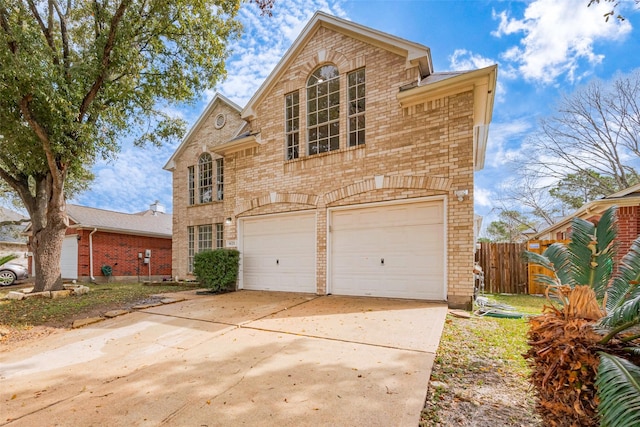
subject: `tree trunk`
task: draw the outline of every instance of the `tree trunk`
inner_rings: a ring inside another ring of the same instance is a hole
[[[51,291],[63,289],[62,282],[60,264],[62,246],[68,223],[63,189],[55,186],[50,176],[36,182],[36,197],[31,200],[35,203],[26,204],[32,223],[32,235],[30,246],[34,262],[35,283],[33,292]]]

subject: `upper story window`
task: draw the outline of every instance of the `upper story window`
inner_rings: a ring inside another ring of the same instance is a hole
[[[217,200],[219,201],[223,200],[224,192],[224,162],[223,158],[217,158],[216,161],[216,190]]]
[[[308,154],[311,155],[339,149],[339,116],[340,86],[338,69],[333,65],[324,65],[315,70],[307,80],[307,112]]]
[[[211,155],[207,153],[203,153],[200,157],[198,162],[199,188],[199,195],[198,202],[203,203],[212,202],[213,178],[213,164]]]
[[[188,204],[191,205],[195,204],[195,168],[194,166],[190,166],[189,168],[188,166]]]
[[[286,149],[286,159],[289,160],[299,158],[299,92],[297,91],[285,95],[285,127]]]
[[[365,143],[365,69],[361,68],[347,75],[348,91],[348,146],[352,147]]]

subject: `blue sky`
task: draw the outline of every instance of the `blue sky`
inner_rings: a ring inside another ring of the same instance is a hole
[[[476,211],[485,217],[485,224],[495,217],[496,199],[500,198],[500,186],[513,175],[512,159],[524,149],[525,138],[536,129],[538,119],[551,114],[558,98],[594,78],[609,80],[618,72],[626,73],[640,67],[640,11],[632,0],[621,0],[619,10],[628,19],[621,23],[616,20],[604,21],[603,14],[611,8],[609,4],[587,7],[588,0],[487,1],[481,0],[395,0],[383,1],[277,0],[272,17],[260,16],[253,5],[244,5],[240,12],[240,19],[245,28],[242,38],[232,44],[233,52],[227,63],[228,77],[218,87],[203,94],[199,101],[192,105],[167,106],[166,110],[193,124],[217,90],[243,107],[268,75],[317,9],[430,47],[435,71],[462,70],[498,64],[498,87],[484,170],[476,174],[475,201]],[[178,145],[140,149],[124,143],[118,158],[110,163],[98,163],[94,168],[96,179],[90,189],[69,202],[125,212],[142,211],[157,198],[171,213],[172,205],[171,173],[161,169]]]

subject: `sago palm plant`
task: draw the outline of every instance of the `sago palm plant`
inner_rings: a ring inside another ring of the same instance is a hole
[[[615,207],[603,213],[597,225],[579,218],[573,219],[571,239],[567,245],[557,243],[550,246],[542,255],[529,252],[524,253],[529,262],[547,268],[547,274],[539,275],[537,280],[545,285],[551,305],[546,307],[542,315],[530,319],[529,339],[530,349],[525,355],[532,367],[531,381],[538,393],[538,410],[548,426],[640,426],[640,370],[638,363],[640,352],[638,345],[640,316],[640,238],[636,239],[619,265],[615,265],[617,227]]]

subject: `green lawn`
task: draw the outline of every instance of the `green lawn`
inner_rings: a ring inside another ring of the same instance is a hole
[[[506,425],[537,425],[534,418],[533,401],[528,382],[530,370],[522,355],[528,348],[526,336],[528,324],[526,319],[510,319],[487,317],[474,317],[470,319],[463,319],[448,315],[434,363],[431,380],[444,384],[444,387],[430,390],[426,406],[423,412],[421,426],[435,426],[455,424],[455,414],[463,418],[461,402],[477,399],[481,405],[487,404],[487,412],[495,412],[496,418],[502,410],[505,418],[521,417]],[[510,305],[521,313],[540,314],[544,305],[549,303],[545,298],[526,295],[488,295],[486,297],[493,301]],[[520,396],[519,402],[528,402],[526,408],[510,409],[511,413],[506,413],[506,409],[500,399],[500,395],[509,395]],[[485,390],[490,381],[495,387],[495,401],[491,395],[478,397],[475,390]],[[498,420],[496,425],[503,425]]]

